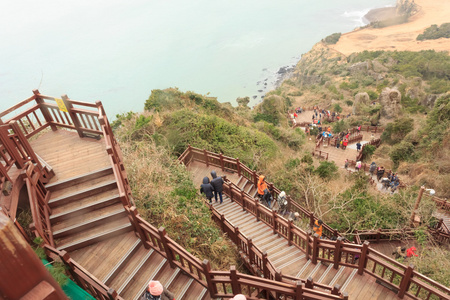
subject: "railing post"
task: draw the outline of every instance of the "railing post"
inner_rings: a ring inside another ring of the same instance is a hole
[[[334,269],[338,269],[341,258],[341,249],[342,237],[338,237],[335,244],[334,257],[334,266],[333,264]]]
[[[208,167],[209,166],[208,155],[207,154],[207,150],[205,149],[203,149],[204,157],[206,166]]]
[[[296,284],[296,293],[295,291],[296,297],[294,298],[298,300],[302,300],[304,299],[303,294],[303,289],[304,285],[301,281],[297,281]]]
[[[258,222],[260,221],[259,214],[259,208],[260,204],[258,199],[255,199],[255,203],[256,211],[255,213],[257,221]]]
[[[311,276],[307,278],[306,285],[305,283],[306,288],[313,289],[313,283],[314,285],[313,278]]]
[[[358,272],[359,275],[363,275],[365,267],[366,267],[368,251],[369,247],[369,242],[367,241],[366,240],[363,244],[363,248],[362,248],[360,257],[359,261]]]
[[[221,167],[222,171],[224,171],[224,166],[223,155],[221,152],[219,155]]]
[[[245,206],[246,201],[244,200],[245,192],[242,190],[241,189],[240,194],[242,206],[244,213],[246,210],[246,204]]]
[[[224,214],[221,214],[220,216],[221,224],[221,228],[224,233],[225,231],[225,218]]]
[[[175,258],[174,259],[173,253],[169,247],[167,240],[167,235],[166,231],[164,227],[160,227],[158,230],[165,252],[167,256],[167,258],[171,267],[171,268],[175,268],[176,266],[174,262]]]
[[[82,127],[77,115],[76,114],[72,112],[73,106],[68,100],[69,100],[68,96],[66,95],[61,95],[62,99],[66,107],[74,125],[77,132],[80,138],[83,138],[84,136],[83,131],[81,130],[81,126]]]
[[[331,292],[332,295],[339,295],[341,286],[339,284],[335,284],[333,287],[332,291]]]
[[[252,173],[253,181],[255,182],[253,182],[256,188],[258,185],[258,180],[257,176],[256,171],[253,170]]]
[[[306,236],[306,259],[309,260],[311,256],[311,244],[310,242],[311,238],[310,234],[307,233]]]
[[[108,297],[110,300],[114,300],[116,299],[118,295],[116,291],[112,288],[109,288],[107,292]]]
[[[255,260],[254,260],[253,243],[252,238],[249,238],[248,241],[248,252],[250,264],[251,265],[253,264]]]
[[[405,295],[405,293],[409,290],[411,278],[413,277],[414,265],[410,264],[406,270],[399,287],[398,297],[401,299],[403,299]]]
[[[268,255],[266,251],[265,250],[262,254],[263,268],[263,274],[264,278],[269,278],[268,273],[269,273],[267,265],[268,263],[268,259],[267,257]]]
[[[313,264],[317,264],[318,250],[318,236],[315,232],[313,235],[313,239],[312,256],[312,260],[311,260]]]
[[[147,236],[142,229],[139,224],[138,217],[137,219],[138,213],[136,206],[135,208],[134,206],[129,209],[129,214],[130,214],[132,218],[133,226],[135,229],[135,231],[143,242],[145,248],[148,249],[151,247],[146,243],[148,239]]]
[[[241,292],[241,290],[238,279],[236,268],[235,266],[230,266],[230,275],[232,291],[234,295],[242,293]]]
[[[207,282],[208,290],[210,293],[211,298],[215,298],[215,294],[217,294],[217,289],[215,285],[213,284],[212,279],[210,262],[206,259],[202,261],[202,263],[204,275]]]
[[[281,270],[277,269],[275,271],[275,281],[282,282],[282,275]],[[281,294],[277,292],[276,295],[276,299],[280,299]]]
[[[273,227],[273,233],[276,234],[277,232],[277,213],[273,210],[272,209],[272,213]]]
[[[237,170],[238,175],[240,178],[241,174],[241,169],[240,162],[239,158],[236,158]]]
[[[293,219],[291,218],[289,218],[288,223],[288,245],[290,246],[292,245],[293,237],[293,231],[292,233],[293,227]]]
[[[310,227],[313,228],[314,226],[315,221],[314,217],[314,213],[312,212],[311,211],[309,216],[310,220]]]
[[[232,237],[229,238],[235,241],[234,242],[237,246],[239,249],[240,242],[239,235],[240,231],[238,226],[234,227],[234,234],[235,234],[234,238]]]
[[[45,103],[43,99],[40,97],[40,93],[39,90],[36,89],[32,91],[36,96],[36,103],[39,104],[39,107],[44,118],[48,124],[50,124],[52,131],[56,131],[57,129],[57,128],[53,123],[53,119],[49,112],[48,108],[43,106],[44,102]]]

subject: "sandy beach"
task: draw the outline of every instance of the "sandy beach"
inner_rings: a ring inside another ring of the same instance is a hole
[[[374,51],[378,50],[403,51],[416,51],[432,49],[439,51],[446,51],[450,52],[450,39],[443,38],[436,40],[417,41],[416,37],[424,31],[429,26],[435,24],[440,25],[444,23],[450,22],[450,0],[415,0],[416,4],[420,7],[418,13],[411,17],[408,23],[378,29],[372,28],[359,29],[342,35],[338,43],[329,47],[338,51],[347,56],[356,52],[361,52],[365,50]]]

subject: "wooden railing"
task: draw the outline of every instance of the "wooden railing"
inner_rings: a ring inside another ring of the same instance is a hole
[[[363,241],[376,242],[388,241],[397,240],[411,239],[415,239],[414,231],[408,227],[404,229],[388,229],[366,230],[355,230],[354,234],[355,242],[358,244],[362,244]]]
[[[53,260],[57,259],[63,262],[65,265],[72,278],[77,284],[79,286],[90,293],[94,298],[101,300],[124,300],[117,293],[115,290],[108,287],[99,280],[70,257],[66,251],[60,251],[48,245],[43,245],[43,246],[48,256]]]
[[[363,145],[356,158],[356,161],[361,161],[363,159],[363,155],[364,149],[366,146],[367,145],[372,145],[378,148],[381,143],[381,139],[379,138],[377,139],[375,139]]]
[[[271,227],[274,232],[288,241],[289,245],[294,245],[303,252],[314,264],[320,261],[330,263],[336,268],[343,266],[358,269],[359,276],[366,273],[372,276],[384,284],[391,287],[402,299],[406,294],[414,299],[427,298],[448,299],[450,295],[450,289],[414,271],[412,267],[407,267],[369,247],[369,242],[365,241],[362,245],[349,243],[334,230],[324,224],[323,235],[339,237],[337,241],[320,239],[311,235],[293,224],[292,220],[287,220],[276,213],[259,204],[257,200],[251,197],[230,181],[225,180],[224,193],[228,195],[230,199],[240,205],[247,212],[253,214],[256,218]],[[189,146],[187,150],[180,156],[179,161],[185,163],[195,160],[204,162],[208,160],[210,164],[221,167],[224,156]],[[288,197],[291,210],[297,208],[300,213],[301,218],[309,218],[311,227],[315,219],[312,213],[302,207]],[[257,177],[255,171],[245,173],[250,181]],[[232,168],[234,170],[241,170],[243,165],[235,159],[234,164],[239,165]],[[227,228],[225,218],[221,216],[220,220],[222,228]],[[288,276],[282,276],[283,281],[296,279]],[[279,190],[274,187],[274,197],[278,196]],[[231,229],[228,229],[227,234],[232,235]],[[215,219],[217,223],[219,219],[216,215]],[[231,158],[225,158],[230,163]],[[239,176],[245,176],[238,172]]]
[[[50,193],[43,184],[40,179],[41,177],[40,171],[34,164],[30,163],[22,173],[24,179],[26,184],[33,220],[33,222],[30,227],[37,237],[41,237],[47,245],[54,247],[55,246],[52,233],[50,221],[51,210],[48,204]]]
[[[282,282],[271,262],[267,259],[267,255],[260,250],[235,227],[228,220],[223,219],[222,228],[238,246],[244,259],[248,259],[250,270],[255,271],[255,274],[261,274],[268,279],[263,279],[258,277],[237,273],[233,267],[228,271],[215,271],[211,270],[210,264],[207,260],[201,261],[188,252],[169,237],[163,227],[158,230],[139,216],[136,209],[133,206],[130,210],[133,215],[133,222],[138,226],[143,243],[146,248],[152,248],[166,258],[171,266],[179,268],[190,276],[203,286],[209,290],[211,298],[229,297],[237,293],[245,293],[248,299],[260,299],[261,292],[276,294],[294,296],[300,299],[309,295],[319,295],[324,299],[347,299],[345,295],[341,295],[338,289],[332,289],[325,285],[315,284],[311,281],[306,282],[296,278],[294,279],[299,283],[295,285],[291,282]],[[219,212],[210,206],[213,212],[214,220],[219,223],[222,219],[222,217]],[[280,281],[273,281],[278,277]],[[258,291],[255,295],[254,291]]]

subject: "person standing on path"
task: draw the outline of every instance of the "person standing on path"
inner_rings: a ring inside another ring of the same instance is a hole
[[[260,199],[262,199],[262,198],[264,194],[264,190],[267,189],[267,185],[264,179],[265,179],[265,177],[264,175],[260,175],[259,178],[257,185],[257,192]]]
[[[212,185],[214,189],[214,195],[216,204],[218,200],[217,197],[218,194],[220,198],[220,204],[224,203],[223,202],[222,191],[223,193],[223,185],[224,181],[222,177],[217,177],[217,175],[215,171],[211,171],[211,175],[213,179],[212,178],[211,185]]]
[[[203,180],[203,184],[201,184],[200,189],[200,193],[204,193],[210,204],[212,203],[212,199],[214,190],[214,187],[211,185],[208,177],[204,177]]]
[[[383,176],[385,172],[384,167],[382,166],[380,166],[377,171],[377,180],[380,181],[380,180]]]
[[[323,225],[322,227],[323,221],[320,219],[319,219],[315,221],[313,228],[314,233],[318,235],[320,239],[321,238],[322,238]]]
[[[357,145],[356,143],[357,151],[359,151],[361,150],[361,143],[358,141]]]
[[[150,281],[146,290],[142,296],[141,296],[140,300],[174,300],[174,294],[168,290],[164,288],[160,282],[158,281],[152,281],[154,280]]]

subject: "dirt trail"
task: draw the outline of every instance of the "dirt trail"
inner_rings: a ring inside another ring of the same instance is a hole
[[[436,40],[417,41],[416,37],[424,31],[429,26],[435,24],[440,26],[443,23],[450,22],[450,0],[415,0],[416,4],[420,6],[420,11],[415,15],[410,18],[410,22],[403,24],[378,29],[372,28],[367,28],[343,34],[336,45],[330,45],[329,47],[342,53],[347,56],[356,52],[361,52],[365,50],[374,51],[379,50],[396,51],[418,51],[432,49],[439,51],[446,51],[450,52],[450,39],[443,38]]]

